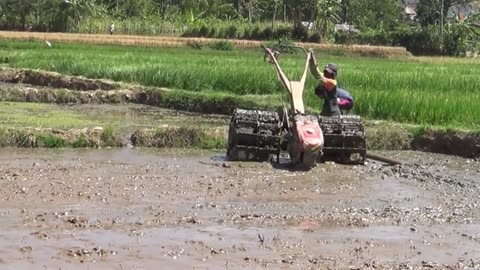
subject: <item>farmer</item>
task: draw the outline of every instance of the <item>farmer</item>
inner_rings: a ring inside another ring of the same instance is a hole
[[[337,102],[338,106],[341,111],[342,112],[347,111],[347,112],[351,110],[354,106],[354,99],[352,95],[346,90],[339,87],[337,87]],[[321,89],[321,85],[320,85],[316,87],[315,92],[318,97],[323,98],[323,95]]]
[[[324,99],[324,104],[321,113],[322,116],[337,116],[341,115],[341,110],[350,110],[353,106],[353,98],[346,90],[338,88],[336,78],[338,69],[336,65],[331,63],[326,65],[323,71],[323,75],[318,69],[316,59],[312,51],[312,57],[310,60],[310,70],[315,78],[319,80],[320,84],[315,88],[315,94],[320,97]]]

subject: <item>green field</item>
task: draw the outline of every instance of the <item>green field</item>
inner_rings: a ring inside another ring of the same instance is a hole
[[[130,135],[135,129],[150,128],[154,129],[161,127],[182,127],[194,125],[198,127],[220,127],[225,128],[228,124],[228,117],[211,117],[195,116],[195,114],[179,113],[172,110],[167,110],[150,106],[136,105],[131,104],[127,105],[112,105],[108,104],[94,105],[63,105],[34,103],[0,102],[0,128],[8,128],[12,127],[23,128],[55,128],[64,130],[100,127],[111,127],[120,133],[125,136]]]
[[[0,102],[0,147],[47,147],[51,148],[66,147],[82,148],[87,147],[114,147],[123,146],[134,134],[136,146],[159,147],[192,147],[212,149],[224,149],[229,118],[225,116],[209,116],[179,112],[150,106],[130,104],[116,104],[76,105],[4,102]]]
[[[118,81],[132,82],[148,86],[166,87],[198,92],[232,93],[238,95],[284,95],[284,91],[278,82],[273,68],[263,61],[263,54],[261,50],[246,50],[220,51],[207,49],[199,50],[187,48],[154,48],[65,44],[54,44],[51,49],[41,42],[18,42],[0,41],[0,60],[6,65],[13,67],[44,69],[72,75],[82,75],[92,78],[106,78]],[[340,85],[350,90],[357,99],[355,113],[369,119],[389,120],[406,123],[475,129],[480,127],[480,68],[480,61],[468,59],[427,58],[384,59],[326,55],[317,55],[319,63],[337,62],[341,68],[339,79]],[[282,54],[279,59],[287,74],[297,79],[301,74],[304,60],[302,53],[296,54]],[[320,111],[321,101],[312,93],[316,83],[313,77],[309,74],[305,97],[305,102],[309,107]]]

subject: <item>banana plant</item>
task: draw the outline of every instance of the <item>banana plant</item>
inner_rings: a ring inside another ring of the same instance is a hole
[[[63,0],[63,3],[67,5],[67,10],[70,11],[71,18],[77,23],[84,17],[87,16],[97,16],[101,14],[104,10],[102,6],[96,4],[94,0]]]
[[[333,26],[336,22],[337,23],[341,21],[340,15],[342,8],[341,4],[336,0],[316,0],[315,6],[317,15],[317,21],[316,25],[320,31],[321,36],[324,38],[327,34],[329,26]]]
[[[454,12],[454,20],[446,25],[447,34],[446,47],[454,53],[458,55],[463,55],[470,51],[471,52],[478,52],[479,48],[480,40],[480,14],[470,14],[466,18],[463,14]]]

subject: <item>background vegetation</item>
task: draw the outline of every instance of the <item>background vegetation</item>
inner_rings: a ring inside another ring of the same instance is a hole
[[[251,0],[17,0],[0,0],[0,28],[7,30],[19,30],[61,32],[107,33],[111,23],[115,23],[115,32],[124,34],[194,36],[249,39],[265,40],[269,39],[282,38],[314,42],[330,42],[404,46],[414,53],[421,54],[436,54],[463,55],[479,50],[479,14],[472,14],[466,18],[460,14],[455,14],[450,20],[445,19],[451,5],[478,4],[478,0],[419,0],[416,19],[409,18],[404,12],[405,2],[397,0]],[[334,32],[334,24],[343,23],[354,25],[361,33],[347,32]]]

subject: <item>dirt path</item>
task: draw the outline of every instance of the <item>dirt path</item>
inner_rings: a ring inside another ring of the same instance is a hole
[[[11,149],[0,152],[0,269],[274,269],[303,269],[388,268],[463,269],[467,266],[480,268],[480,169],[480,162],[451,157],[410,152],[388,154],[411,164],[400,167],[386,167],[373,163],[358,167],[324,164],[307,173],[290,172],[284,165],[274,169],[270,164],[229,163],[222,161],[221,154],[205,152],[187,153],[132,149],[84,151],[64,150],[26,150]]]

